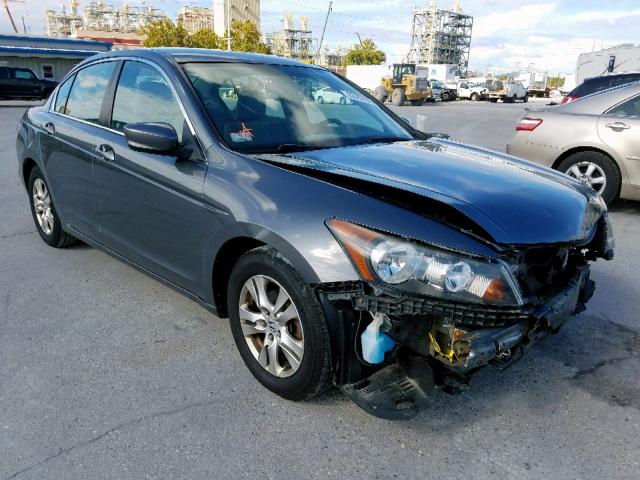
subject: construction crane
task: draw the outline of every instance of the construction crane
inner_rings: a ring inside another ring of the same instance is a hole
[[[25,1],[23,0],[2,0],[4,8],[6,10],[13,28],[15,33],[19,33],[18,28],[17,28],[14,20],[9,7],[8,2],[10,1],[18,3],[25,3]]]

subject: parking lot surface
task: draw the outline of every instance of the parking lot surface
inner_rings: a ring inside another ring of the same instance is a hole
[[[571,319],[560,333],[534,346],[523,359],[506,371],[486,369],[472,379],[471,390],[455,397],[438,394],[432,407],[410,422],[389,422],[369,416],[336,391],[304,403],[290,403],[270,393],[253,379],[237,353],[228,325],[194,303],[139,272],[84,244],[60,251],[46,246],[35,231],[25,191],[18,178],[14,144],[16,124],[24,108],[1,108],[0,113],[0,479],[175,478],[478,478],[531,479],[550,478],[637,479],[640,466],[640,295],[638,241],[640,237],[640,203],[622,202],[611,208],[617,244],[615,261],[595,263],[592,275],[598,288],[585,313]],[[528,105],[462,102],[397,108],[402,116],[426,115],[428,130],[445,132],[462,141],[484,145],[504,151],[518,117]]]

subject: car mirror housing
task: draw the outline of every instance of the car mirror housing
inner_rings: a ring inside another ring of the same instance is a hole
[[[174,128],[170,124],[162,122],[146,122],[144,123],[137,123],[129,124],[124,127],[124,132],[129,147],[133,150],[143,151],[160,154],[174,151],[179,145],[177,133]]]

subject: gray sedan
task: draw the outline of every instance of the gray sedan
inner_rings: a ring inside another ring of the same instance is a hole
[[[591,95],[565,105],[545,107],[541,109],[527,111],[516,126],[516,135],[506,148],[508,153],[557,169],[588,184],[601,195],[606,202],[610,203],[619,197],[629,199],[640,200],[640,81]]]

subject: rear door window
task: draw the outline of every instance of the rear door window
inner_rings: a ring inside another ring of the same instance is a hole
[[[607,114],[609,115],[629,117],[640,117],[640,96],[636,97],[628,100],[610,110]]]
[[[59,88],[57,93],[56,98],[54,109],[57,113],[61,113],[66,114],[66,107],[67,101],[69,94],[75,75],[73,75],[64,82]]]
[[[0,67],[0,79],[8,79],[9,77],[8,72],[8,68],[6,67]]]
[[[81,70],[77,74],[66,103],[65,113],[76,118],[97,124],[99,121],[102,104],[109,82],[113,74],[116,62],[104,62],[98,64],[92,65]]]
[[[177,133],[179,141],[182,142],[186,124],[183,113],[168,84],[160,72],[155,68],[142,62],[128,61],[124,66],[117,86],[112,113],[111,128],[122,132],[126,124],[144,122],[166,122],[173,126]]]

